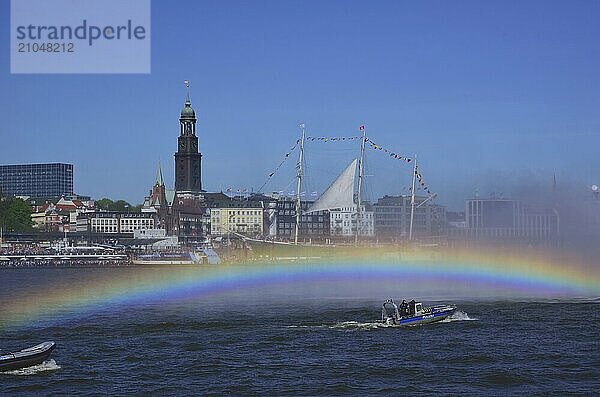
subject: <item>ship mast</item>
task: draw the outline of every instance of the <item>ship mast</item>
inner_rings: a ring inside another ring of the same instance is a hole
[[[361,204],[362,181],[363,177],[364,161],[364,155],[366,139],[365,125],[360,126],[360,130],[362,133],[359,162],[358,166],[359,170],[358,183],[357,208],[356,215],[356,224],[355,245],[358,245],[359,231]]]
[[[297,183],[296,206],[296,218],[295,235],[294,242],[297,246],[301,219],[301,199],[302,177],[302,168],[304,147],[305,135],[305,124],[301,122],[300,126],[302,133],[301,132],[300,147],[299,160],[297,166]]]
[[[413,159],[414,163],[412,183],[411,196],[411,213],[410,217],[409,236],[409,241],[411,241],[412,240],[413,228],[414,212],[415,208],[415,189],[416,179],[418,171],[417,164],[417,158],[416,154],[415,154]]]

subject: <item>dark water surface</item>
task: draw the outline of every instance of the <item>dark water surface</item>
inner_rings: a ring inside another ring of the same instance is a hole
[[[100,311],[71,315],[67,313],[52,324],[37,322],[0,331],[0,348],[4,353],[51,339],[58,343],[50,361],[36,368],[0,374],[1,393],[9,395],[114,395],[133,394],[176,395],[455,395],[597,395],[600,388],[600,302],[559,302],[455,301],[461,310],[452,321],[411,328],[384,327],[377,324],[381,301],[369,299],[351,299],[308,297],[287,302],[283,298],[267,304],[241,295],[163,303],[152,302],[131,307],[105,307]],[[0,272],[0,300],[14,299],[15,290],[22,290],[25,273],[17,271]]]

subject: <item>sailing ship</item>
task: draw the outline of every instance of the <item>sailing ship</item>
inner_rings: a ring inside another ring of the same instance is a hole
[[[288,242],[265,239],[250,238],[236,233],[238,237],[249,243],[268,243],[282,246],[291,245],[297,246],[308,245],[313,245],[309,239],[309,243],[299,241],[302,216],[322,211],[329,211],[332,222],[339,211],[344,211],[346,215],[349,209],[352,213],[350,217],[350,229],[354,239],[354,245],[358,246],[359,236],[366,235],[365,220],[363,212],[365,209],[362,197],[364,170],[365,146],[367,142],[373,147],[381,149],[368,138],[364,126],[360,127],[361,136],[349,139],[360,139],[360,151],[358,157],[351,160],[344,170],[335,178],[324,192],[312,203],[306,208],[307,203],[301,201],[304,179],[304,165],[305,143],[307,139],[313,140],[318,139],[328,140],[325,138],[306,137],[305,124],[300,124],[301,134],[293,148],[299,148],[299,155],[296,170],[297,187],[295,193],[295,224],[292,230],[294,239]],[[409,240],[412,240],[413,233],[414,211],[436,196],[434,194],[416,204],[415,192],[417,187],[417,180],[423,185],[416,161],[416,156],[411,159],[400,156],[395,156],[413,164],[410,210]],[[342,220],[336,217],[335,222]],[[326,243],[331,245],[331,240]],[[291,152],[286,155],[286,159]]]
[[[355,244],[358,244],[358,238],[360,231],[360,219],[364,156],[366,139],[365,127],[361,125],[360,129],[362,133],[360,151],[360,156],[352,161],[307,210],[306,214],[319,211],[326,211],[338,210],[349,207],[356,209],[353,219],[355,234]],[[297,171],[296,212],[296,220],[294,242],[297,246],[302,213],[301,198],[303,171],[304,144],[306,138],[304,124],[301,124],[302,132],[300,142],[300,150]],[[358,168],[358,185],[355,203],[354,196],[355,179]]]
[[[361,133],[360,142],[360,153],[358,158],[354,159],[345,169],[329,186],[313,204],[303,213],[308,214],[313,212],[326,210],[332,212],[345,208],[354,208],[351,221],[356,246],[359,242],[359,238],[363,231],[364,220],[361,215],[363,208],[361,204],[364,172],[365,145],[368,140],[364,124],[359,129]],[[294,242],[297,246],[302,212],[301,199],[303,172],[304,142],[306,138],[304,124],[301,124],[300,152],[297,170],[296,215],[296,222]],[[414,217],[415,210],[436,196],[435,194],[431,195],[426,199],[418,204],[416,202],[416,183],[420,176],[415,155],[413,159],[413,165],[411,195],[411,207],[409,233],[409,241],[412,240]],[[355,183],[357,170],[358,172],[358,184]],[[357,185],[355,194],[355,184]]]

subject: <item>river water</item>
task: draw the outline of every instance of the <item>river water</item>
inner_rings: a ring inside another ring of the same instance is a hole
[[[45,319],[43,315],[0,330],[0,348],[4,353],[53,339],[57,347],[50,360],[39,366],[0,374],[1,391],[10,395],[121,395],[135,393],[159,395],[419,395],[567,395],[595,395],[600,389],[600,302],[594,299],[568,300],[452,298],[460,310],[450,319],[440,323],[408,328],[389,327],[378,324],[381,302],[390,296],[342,296],[315,292],[303,293],[301,284],[292,291],[289,285],[278,291],[261,289],[223,293],[187,299],[137,301],[135,306],[107,304],[88,309],[66,305]],[[66,292],[73,283],[110,272],[135,271],[118,269],[35,269],[0,270],[0,301],[5,303],[27,298],[27,289],[64,288]],[[8,321],[8,314],[0,311],[0,321]]]

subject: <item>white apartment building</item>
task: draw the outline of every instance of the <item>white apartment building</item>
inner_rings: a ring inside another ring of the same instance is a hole
[[[330,232],[332,236],[354,236],[356,233],[356,220],[357,216],[356,207],[345,207],[340,209],[330,210]],[[363,205],[358,215],[358,232],[359,236],[371,237],[375,235],[374,230],[374,212],[369,208]]]
[[[154,229],[154,219],[151,213],[131,213],[109,212],[92,212],[80,214],[77,218],[77,232],[105,233],[132,233],[137,230],[141,230]]]

